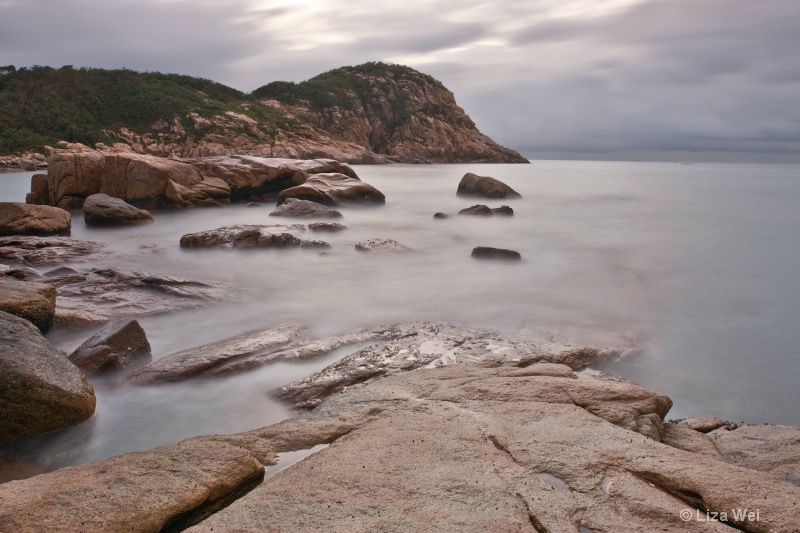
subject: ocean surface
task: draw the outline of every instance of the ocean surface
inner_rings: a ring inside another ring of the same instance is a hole
[[[387,205],[374,208],[342,208],[347,231],[320,237],[334,245],[328,255],[310,250],[181,250],[177,244],[182,234],[234,224],[272,224],[288,221],[267,216],[272,205],[249,209],[242,205],[155,213],[156,223],[132,228],[86,229],[78,212],[73,217],[73,238],[106,242],[114,255],[75,267],[113,266],[222,282],[231,287],[229,298],[202,309],[141,318],[156,357],[251,330],[289,323],[307,324],[319,335],[408,320],[429,320],[492,328],[527,338],[627,348],[630,355],[599,368],[666,394],[675,400],[670,419],[711,414],[728,420],[800,425],[800,214],[800,165],[777,165],[535,161],[529,165],[402,165],[354,167],[361,178],[385,192]],[[33,441],[14,451],[20,461],[36,461],[49,469],[174,442],[195,435],[243,431],[278,422],[290,413],[268,397],[268,391],[311,373],[355,349],[351,347],[321,360],[299,364],[281,363],[233,378],[156,387],[130,387],[97,380],[98,410],[92,420],[57,436]],[[521,193],[523,199],[481,202],[456,197],[456,186],[465,171],[499,178]],[[378,237],[395,239],[414,250],[404,255],[369,256],[354,250],[356,241]],[[472,260],[470,250],[477,245],[511,248],[522,253],[522,261],[514,264]],[[31,173],[0,175],[0,201],[24,201]],[[455,217],[458,210],[476,203],[512,206],[514,217]],[[68,353],[93,332],[52,332],[48,338]],[[453,217],[435,221],[431,215],[442,210]]]

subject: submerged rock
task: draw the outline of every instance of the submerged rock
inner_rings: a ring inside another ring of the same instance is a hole
[[[504,183],[494,178],[485,176],[479,176],[472,173],[466,173],[462,178],[458,186],[457,195],[462,196],[471,196],[487,198],[521,198],[521,195]]]
[[[268,248],[331,247],[327,242],[316,240],[305,240],[285,232],[274,232],[282,229],[292,231],[305,231],[306,227],[300,223],[295,225],[240,225],[223,227],[212,230],[188,234],[181,237],[180,242],[181,248]]]
[[[84,374],[60,352],[51,347],[38,330],[28,321],[0,311],[0,403],[0,441],[7,441],[41,434],[70,427],[91,417],[95,410],[95,395],[91,384]],[[7,531],[0,519],[0,530]],[[0,497],[0,508],[5,503]]]
[[[446,219],[450,217],[449,215],[442,212],[438,212],[433,215],[434,220],[435,219]]]
[[[342,214],[340,212],[313,201],[302,200],[295,198],[289,198],[272,211],[269,216],[282,216],[304,218],[341,218]]]
[[[69,235],[71,229],[71,216],[66,210],[44,205],[32,205],[23,203],[7,202],[0,202],[0,236],[19,235],[30,235],[43,236],[63,234]]]
[[[125,225],[137,224],[145,222],[153,222],[153,217],[149,212],[135,207],[118,198],[114,198],[104,194],[93,194],[86,198],[83,205],[85,223],[90,226],[102,226]]]
[[[44,334],[52,327],[55,317],[56,301],[56,290],[53,286],[42,283],[22,281],[0,274],[0,311],[20,317],[29,321]]]
[[[348,228],[346,226],[340,223],[328,222],[317,222],[308,224],[308,229],[315,232],[338,232]]]
[[[488,259],[511,260],[516,261],[521,260],[521,256],[519,252],[513,250],[480,246],[473,248],[471,255],[473,258],[482,259]]]
[[[392,239],[385,239],[377,238],[360,242],[355,245],[355,249],[362,252],[377,253],[403,253],[411,251],[411,249],[404,245]]]
[[[282,204],[291,198],[306,200],[329,206],[335,206],[351,204],[385,204],[385,196],[373,186],[365,183],[357,178],[336,173],[324,173],[310,176],[300,185],[283,190],[278,196],[278,205]]]
[[[489,216],[492,214],[492,210],[488,206],[480,204],[476,204],[468,208],[463,209],[458,212],[459,215],[466,215]]]
[[[88,339],[83,343],[69,356],[69,360],[86,373],[95,374],[117,370],[136,364],[147,363],[152,359],[151,348],[145,333],[139,322],[133,319],[126,319],[110,324]]]
[[[17,262],[37,265],[60,264],[66,262],[86,261],[89,256],[99,256],[104,254],[104,245],[96,242],[76,240],[66,237],[50,237],[20,236],[18,237],[0,237],[0,259]]]
[[[149,315],[202,306],[213,300],[224,298],[227,290],[221,284],[158,274],[116,269],[92,269],[87,271],[55,273],[48,281],[57,288],[56,325],[61,327],[95,325],[118,319]]]

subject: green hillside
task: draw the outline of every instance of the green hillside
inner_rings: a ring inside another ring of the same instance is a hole
[[[248,115],[267,127],[285,121],[283,113],[267,106],[263,106],[246,94],[210,80],[179,75],[154,72],[141,73],[125,69],[113,70],[64,67],[57,69],[39,66],[17,69],[13,67],[0,67],[0,153],[7,154],[33,150],[41,151],[44,146],[63,140],[91,145],[97,142],[112,142],[102,134],[102,130],[117,130],[122,127],[139,132],[147,132],[157,120],[169,120],[174,116],[184,117],[192,111],[203,116],[217,115],[229,110]]]

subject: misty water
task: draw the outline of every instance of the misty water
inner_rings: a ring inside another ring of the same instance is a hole
[[[79,212],[73,215],[73,238],[107,242],[112,255],[73,267],[113,266],[220,282],[230,287],[229,298],[199,309],[141,318],[156,357],[251,330],[291,323],[308,324],[318,336],[409,320],[428,320],[499,329],[508,336],[628,348],[631,355],[599,367],[670,396],[675,402],[670,418],[710,414],[729,420],[800,425],[800,238],[800,167],[788,165],[703,164],[535,161],[530,165],[402,165],[354,167],[361,178],[386,193],[387,205],[374,208],[343,208],[345,232],[312,236],[333,244],[328,254],[313,250],[181,250],[177,244],[182,234],[234,224],[271,224],[295,221],[267,216],[272,205],[251,208],[240,205],[155,213],[156,223],[129,228],[91,229],[84,226]],[[349,347],[315,362],[275,364],[241,376],[153,387],[126,386],[112,381],[94,380],[99,405],[93,419],[64,433],[27,443],[18,459],[37,461],[51,468],[175,442],[194,435],[237,432],[273,424],[291,415],[287,409],[269,398],[268,391],[320,369],[359,347]],[[493,208],[506,203],[515,210],[514,217],[455,217],[458,210],[478,202],[456,197],[457,181],[467,171],[499,178],[520,192],[524,199],[486,202]],[[392,238],[414,249],[409,254],[369,255],[355,251],[355,242],[374,237]],[[523,254],[519,264],[472,260],[469,252],[478,245],[511,248]],[[23,201],[31,173],[0,175],[0,200]],[[57,347],[70,352],[94,331],[54,331],[47,336]],[[453,214],[449,220],[433,220],[437,211]]]

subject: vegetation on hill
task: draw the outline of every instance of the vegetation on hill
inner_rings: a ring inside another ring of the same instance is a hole
[[[173,116],[183,117],[194,111],[202,116],[211,116],[230,111],[245,114],[267,126],[285,121],[284,114],[273,108],[262,105],[244,93],[213,81],[187,76],[154,72],[141,73],[125,69],[113,70],[64,67],[57,69],[49,67],[16,68],[0,66],[0,153],[16,153],[29,150],[41,150],[43,146],[63,140],[91,145],[97,142],[111,142],[101,130],[118,130],[123,127],[139,132],[149,131],[157,120],[170,120]]]

